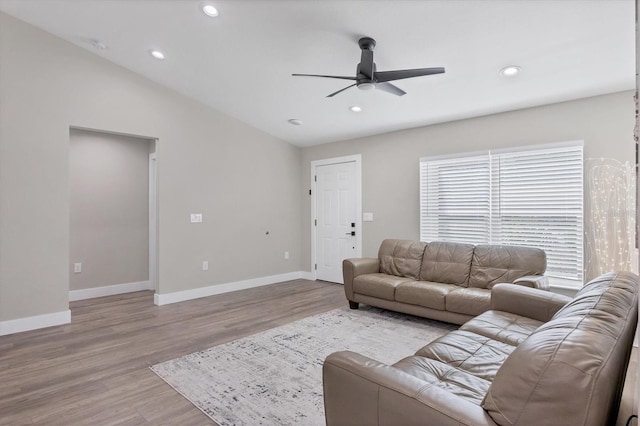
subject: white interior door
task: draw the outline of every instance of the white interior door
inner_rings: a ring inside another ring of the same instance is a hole
[[[315,208],[316,217],[314,221],[315,229],[316,279],[339,283],[343,283],[342,268],[342,259],[360,256],[360,243],[359,184],[359,172],[356,161],[349,161],[335,164],[315,165],[315,181],[316,185]]]

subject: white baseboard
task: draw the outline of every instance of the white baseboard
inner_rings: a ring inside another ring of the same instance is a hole
[[[69,291],[69,301],[75,301],[88,299],[107,296],[127,293],[146,290],[155,290],[149,281],[143,281],[141,282],[136,282],[112,285],[100,287]]]
[[[34,316],[12,320],[4,321],[0,321],[0,336],[27,331],[58,325],[66,324],[71,322],[71,314],[70,310],[66,310],[59,312],[48,314]]]
[[[225,293],[240,290],[267,285],[298,279],[309,279],[306,274],[310,274],[309,272],[299,271],[287,273],[257,278],[240,281],[226,283],[189,290],[175,292],[164,294],[160,294],[156,293],[154,297],[154,303],[159,306],[174,303]]]
[[[301,271],[301,277],[299,278],[313,281],[317,280],[314,272],[305,271]]]

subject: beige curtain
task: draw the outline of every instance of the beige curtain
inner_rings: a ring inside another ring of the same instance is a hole
[[[585,159],[585,282],[590,280],[605,272],[621,270],[635,270],[636,266],[631,263],[635,257],[635,175],[634,166],[627,162],[623,163],[612,158]]]

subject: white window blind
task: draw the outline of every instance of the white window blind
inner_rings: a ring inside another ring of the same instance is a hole
[[[420,160],[420,237],[422,241],[444,241],[532,246],[545,250],[547,257],[547,275],[560,281],[578,286],[582,284],[583,268],[583,151],[581,142],[509,151],[495,151],[470,156],[450,157],[427,157]]]
[[[421,181],[426,184],[421,184],[421,241],[464,241],[475,244],[486,243],[490,238],[490,159],[488,153],[481,155],[435,161],[421,161],[420,166]]]

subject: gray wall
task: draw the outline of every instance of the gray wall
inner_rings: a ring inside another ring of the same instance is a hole
[[[363,210],[374,212],[374,222],[364,224],[363,255],[374,255],[382,238],[418,238],[418,159],[423,156],[511,146],[585,139],[585,156],[633,160],[633,101],[627,92],[375,136],[337,144],[329,144],[301,150],[180,95],[9,16],[0,13],[0,255],[0,321],[64,311],[68,308],[70,230],[69,127],[95,129],[157,139],[158,172],[159,294],[251,278],[310,269],[309,163],[313,160],[360,153],[363,157]],[[203,224],[189,224],[189,212],[204,213]],[[201,271],[202,260],[210,261],[209,271]],[[290,251],[292,259],[284,260],[283,251]]]
[[[0,14],[0,234],[0,321],[68,310],[70,232],[69,129],[75,127],[108,131],[157,139],[159,260],[158,292],[162,294],[205,286],[300,270],[300,227],[301,215],[300,150],[203,105],[194,102],[79,48],[4,14]],[[189,224],[189,212],[203,213],[203,224]],[[202,260],[210,261],[208,271],[201,271]],[[289,260],[284,259],[284,250],[292,254]]]
[[[154,141],[112,134],[73,129],[70,133],[70,263],[81,262],[82,273],[74,273],[72,265],[70,271],[70,290],[84,289],[119,284],[147,281],[149,276],[149,152]]]
[[[309,187],[310,161],[354,154],[362,154],[363,212],[374,212],[374,222],[363,222],[363,256],[376,256],[380,242],[386,238],[419,239],[419,158],[425,156],[470,152],[472,151],[577,140],[585,140],[584,158],[598,158],[603,157],[632,162],[634,158],[633,128],[634,122],[633,92],[629,91],[579,100],[401,131],[337,143],[316,146],[304,149],[302,156],[303,168],[299,178]],[[302,205],[302,259],[310,259],[310,202],[307,198]],[[305,262],[303,266],[308,270],[311,263]]]

